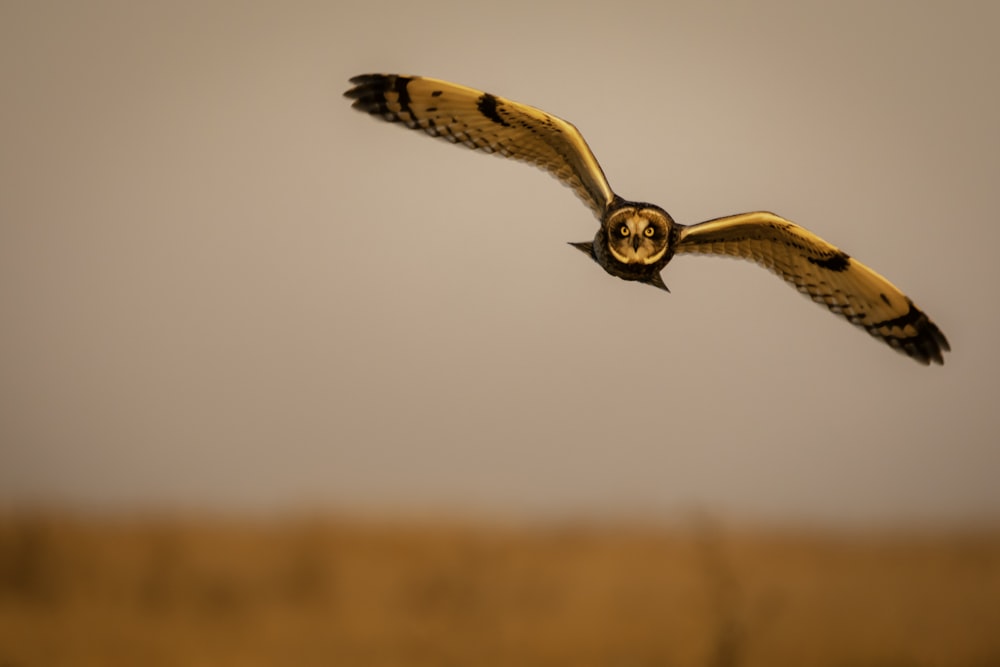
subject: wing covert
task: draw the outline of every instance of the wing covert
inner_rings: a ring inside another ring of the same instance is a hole
[[[950,349],[948,341],[936,325],[904,294],[884,277],[809,231],[772,213],[752,212],[716,219],[681,229],[675,252],[711,254],[738,257],[754,261],[780,276],[800,291],[892,347],[922,363],[943,363],[942,353]]]
[[[366,74],[353,77],[350,81],[355,86],[344,94],[354,100],[353,107],[389,122],[396,122],[457,144],[527,162],[546,170],[572,189],[600,219],[614,196],[599,164],[579,131],[570,123],[532,107],[460,85],[430,78],[392,74]]]

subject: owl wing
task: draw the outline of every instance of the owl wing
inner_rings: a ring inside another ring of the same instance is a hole
[[[353,107],[389,122],[401,122],[411,129],[423,130],[427,134],[472,148],[527,162],[545,170],[573,189],[599,219],[615,197],[598,162],[580,133],[572,124],[537,109],[477,90],[435,79],[388,74],[365,74],[350,79],[354,86],[344,94],[354,100]]]
[[[940,329],[898,289],[884,277],[807,230],[772,213],[752,212],[721,218],[681,228],[675,252],[726,255],[753,260],[777,274],[800,291],[892,347],[922,363],[943,363],[942,352],[951,349]]]

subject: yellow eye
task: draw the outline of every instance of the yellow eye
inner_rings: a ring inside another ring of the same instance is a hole
[[[644,235],[647,237],[653,237],[655,232],[654,228],[651,226],[647,226],[644,231]]]
[[[627,226],[623,224],[619,229],[620,234],[624,237],[627,237],[629,234],[629,230]]]

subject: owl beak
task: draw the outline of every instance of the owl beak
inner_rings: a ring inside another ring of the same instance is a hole
[[[637,235],[633,235],[632,240],[632,246],[634,251],[637,251],[641,242],[641,238]]]

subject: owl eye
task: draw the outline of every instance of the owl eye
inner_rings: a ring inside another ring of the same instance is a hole
[[[629,234],[629,230],[627,226],[628,225],[621,225],[619,229],[620,234],[624,237],[627,237]]]
[[[655,232],[654,228],[651,226],[649,226],[645,228],[644,233],[645,236],[650,238],[654,236]]]

